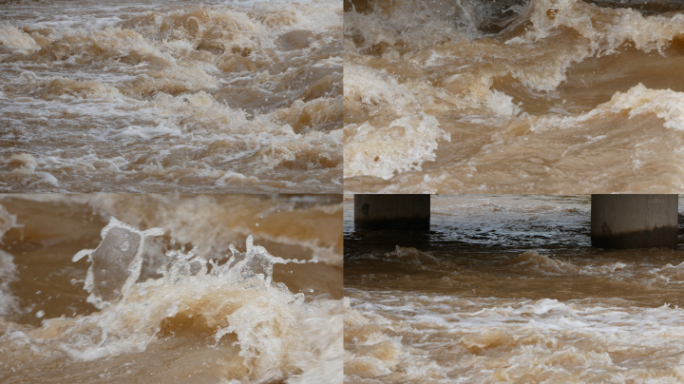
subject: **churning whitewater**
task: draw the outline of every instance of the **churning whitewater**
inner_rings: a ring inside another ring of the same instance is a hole
[[[684,5],[675,1],[529,0],[486,1],[474,0],[351,0],[345,2],[344,25],[344,108],[345,114],[344,165],[345,189],[350,192],[471,193],[562,193],[638,192],[667,193],[684,188],[684,80],[681,69],[684,51]]]
[[[654,383],[681,383],[684,379],[684,254],[680,251],[652,249],[634,250],[602,250],[590,247],[590,196],[461,195],[432,197],[432,231],[419,233],[353,231],[351,201],[345,202],[345,380],[350,383]],[[684,238],[680,220],[680,249]]]
[[[254,196],[22,195],[1,198],[0,228],[3,232],[0,262],[0,380],[4,383],[68,382],[91,383],[311,383],[341,383],[343,379],[343,323],[341,250],[342,208],[338,198],[323,195],[287,197]]]
[[[75,1],[3,2],[0,22],[0,191],[233,192],[340,192],[342,180],[342,3],[334,0],[291,1],[159,1],[131,0],[112,2],[79,0]]]

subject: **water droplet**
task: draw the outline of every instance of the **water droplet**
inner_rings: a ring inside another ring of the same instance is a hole
[[[255,223],[255,226],[258,227],[259,225],[259,223]]]
[[[130,243],[127,241],[125,241],[121,246],[120,250],[121,252],[125,252],[129,250],[130,248]]]
[[[41,310],[36,313],[36,318],[42,318],[45,314],[46,313],[42,310]]]

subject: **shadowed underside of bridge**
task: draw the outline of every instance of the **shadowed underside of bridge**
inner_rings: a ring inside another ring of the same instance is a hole
[[[626,194],[622,195],[608,194],[596,194],[591,196],[591,238],[593,246],[601,248],[622,249],[645,248],[662,248],[677,249],[678,214],[678,196],[673,194]],[[430,195],[393,194],[389,195],[375,194],[356,194],[354,198],[354,220],[355,228],[361,230],[430,230]]]

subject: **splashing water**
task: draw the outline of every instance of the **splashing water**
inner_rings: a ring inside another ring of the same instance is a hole
[[[109,224],[101,231],[102,241],[96,250],[83,250],[74,255],[71,261],[76,262],[87,255],[91,265],[88,271],[84,288],[91,294],[87,300],[100,309],[109,304],[114,299],[121,297],[124,292],[128,291],[139,278],[143,260],[142,256],[145,237],[164,235],[164,230],[158,228],[142,231],[127,225],[112,217]]]
[[[684,183],[682,138],[684,125],[684,79],[680,70],[683,56],[684,10],[681,1],[528,0],[351,0],[345,3],[344,25],[345,51],[344,102],[345,119],[344,160],[345,191],[360,193],[597,193],[606,192],[668,193],[681,190]]]
[[[18,360],[17,349],[28,348],[25,352],[40,360],[50,358],[68,359],[73,364],[89,364],[104,358],[129,360],[138,354],[171,353],[168,346],[181,342],[191,347],[187,357],[195,372],[205,370],[207,382],[260,383],[277,381],[291,383],[342,383],[342,314],[340,301],[323,296],[306,298],[303,293],[293,294],[285,284],[273,281],[274,266],[278,264],[303,264],[312,262],[271,256],[263,246],[254,245],[252,235],[246,239],[246,252],[239,252],[234,246],[230,246],[231,256],[224,262],[211,260],[201,257],[197,246],[188,251],[174,250],[167,252],[168,263],[158,270],[161,277],[139,281],[147,242],[153,238],[164,235],[164,230],[156,228],[141,231],[112,217],[101,232],[102,242],[94,249],[81,250],[72,259],[75,263],[86,257],[90,263],[84,287],[90,294],[87,300],[101,310],[90,315],[45,319],[41,328],[11,330],[0,336],[15,349],[9,362]],[[185,367],[181,364],[160,375],[172,377]]]
[[[4,2],[0,23],[0,126],[11,128],[0,131],[0,137],[8,143],[0,152],[0,191],[137,192],[272,192],[276,191],[337,192],[341,189],[342,84],[341,3],[335,0],[311,1],[233,1],[211,0],[202,2],[127,0],[110,4],[93,0],[80,0],[67,2]]]

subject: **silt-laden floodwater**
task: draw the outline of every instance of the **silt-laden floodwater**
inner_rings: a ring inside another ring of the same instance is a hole
[[[414,193],[595,193],[618,192],[669,193],[681,191],[684,186],[684,79],[681,69],[684,60],[684,6],[680,1],[484,0],[354,0],[345,2],[344,25],[344,99],[345,121],[344,156],[345,190],[349,192]]]
[[[3,234],[0,246],[0,382],[7,384],[32,383],[301,383],[339,383],[343,382],[342,207],[339,196],[169,195],[13,195],[0,198],[0,228]]]
[[[345,202],[345,383],[681,383],[684,376],[684,252],[654,249],[613,251],[591,248],[589,233],[590,211],[589,196],[460,195],[432,197],[432,232],[353,232],[351,200]]]
[[[2,2],[0,26],[0,191],[61,192],[297,192],[314,193],[342,191],[342,3],[332,0],[298,1],[163,1],[129,0],[112,2],[80,0]]]

